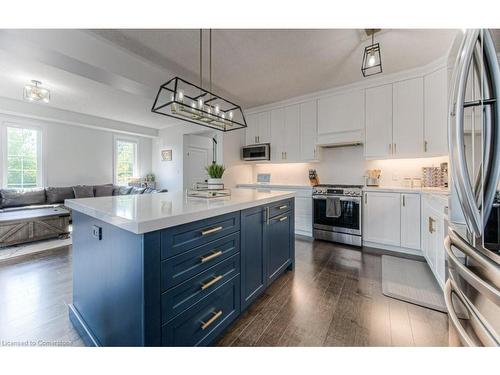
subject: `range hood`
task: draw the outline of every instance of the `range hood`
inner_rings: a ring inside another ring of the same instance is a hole
[[[317,139],[316,145],[319,147],[328,148],[340,147],[353,146],[358,146],[364,143],[364,130],[355,130],[357,131],[334,132],[326,134],[318,134]]]

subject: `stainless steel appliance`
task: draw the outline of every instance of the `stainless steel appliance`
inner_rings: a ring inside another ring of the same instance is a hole
[[[500,171],[500,102],[500,71],[495,46],[500,40],[499,30],[468,30],[457,37],[453,47],[449,67],[451,72],[448,122],[452,192],[449,204],[449,234],[445,241],[447,257],[448,273],[444,293],[449,316],[450,346],[500,346],[500,254],[488,245],[488,238],[494,237],[495,229],[488,225],[488,220],[491,216],[496,192],[498,188]]]
[[[243,146],[241,150],[241,159],[245,161],[259,161],[270,160],[270,146],[269,142],[264,144],[258,144]]]
[[[312,195],[313,203],[313,238],[318,239],[343,243],[356,246],[362,246],[362,186],[358,185],[328,185],[322,184],[314,186]],[[327,199],[339,199],[340,203],[340,211],[338,217],[332,217],[327,214]]]

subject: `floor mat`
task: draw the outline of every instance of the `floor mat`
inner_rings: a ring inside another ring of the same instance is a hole
[[[382,286],[383,294],[389,297],[397,299],[438,311],[447,312],[444,300],[443,292],[435,279],[433,274],[426,262],[384,255],[382,257]]]

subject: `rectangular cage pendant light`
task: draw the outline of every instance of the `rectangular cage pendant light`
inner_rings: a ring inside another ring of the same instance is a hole
[[[196,85],[188,82],[179,77],[175,77],[162,85],[159,90],[152,108],[152,112],[186,121],[221,131],[229,131],[248,127],[241,107]]]
[[[382,73],[382,66],[380,46],[379,43],[374,43],[374,34],[381,29],[366,29],[366,33],[371,36],[371,42],[372,42],[369,46],[365,47],[364,52],[361,70],[364,77],[366,77],[377,74]]]

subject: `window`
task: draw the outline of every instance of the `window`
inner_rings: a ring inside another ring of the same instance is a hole
[[[116,139],[115,142],[115,183],[119,185],[127,185],[130,179],[137,176],[137,142],[128,140]]]
[[[6,148],[5,159],[4,185],[8,188],[31,188],[38,187],[43,185],[41,175],[41,131],[33,128],[26,128],[14,126],[6,126],[5,141]]]

